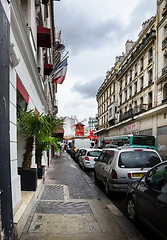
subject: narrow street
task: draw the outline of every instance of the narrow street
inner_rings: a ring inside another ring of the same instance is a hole
[[[120,212],[105,195],[80,168],[71,158],[67,153],[62,153],[63,156],[53,159],[52,163],[48,169],[44,185],[42,190],[30,215],[20,240],[26,240],[33,239],[31,240],[46,239],[50,240],[54,239],[58,240],[71,239],[76,240],[80,239],[85,240],[107,240],[111,239],[115,240],[117,239],[121,240],[132,239],[145,239],[139,232]]]

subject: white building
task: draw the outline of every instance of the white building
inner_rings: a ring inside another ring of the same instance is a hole
[[[64,127],[63,125],[64,131],[64,138],[69,139],[69,138],[73,138],[75,135],[75,125],[74,127],[75,123],[75,117],[71,116],[73,117],[69,117],[67,116],[65,117],[64,118]]]
[[[52,70],[55,60],[55,41],[54,24],[53,1],[45,0],[40,1],[38,0],[13,0],[11,1],[5,0],[0,2],[0,14],[1,32],[0,34],[1,44],[0,48],[4,50],[1,51],[0,62],[2,76],[5,80],[1,85],[2,89],[4,87],[4,96],[2,91],[1,94],[1,98],[8,103],[5,93],[5,89],[10,92],[9,99],[9,107],[10,111],[9,115],[10,127],[10,155],[11,177],[12,212],[16,239],[19,237],[22,231],[32,207],[40,187],[42,184],[42,180],[38,180],[38,186],[36,192],[29,194],[21,191],[20,175],[18,175],[18,167],[20,167],[22,162],[22,157],[24,150],[24,140],[22,136],[17,133],[17,110],[18,106],[25,110],[33,109],[37,112],[46,114],[49,110],[53,114],[57,114],[57,107],[56,96],[57,86],[52,84],[48,81],[48,77]],[[5,239],[10,239],[10,228],[8,232],[3,211],[4,196],[6,189],[3,192],[2,179],[1,180],[1,196],[0,194],[1,209],[0,226],[1,236],[4,235]],[[45,154],[42,161],[43,165],[47,165],[48,160]],[[36,168],[35,158],[33,151],[32,163],[32,167]],[[57,52],[57,61],[60,60],[60,54]],[[10,50],[10,60],[6,59]],[[3,113],[4,119],[7,114]],[[1,124],[5,124],[3,120]],[[8,219],[9,225],[10,223],[10,219]],[[7,207],[10,208],[10,203]],[[24,201],[26,197],[26,204]],[[3,51],[4,51],[4,55],[2,56]]]

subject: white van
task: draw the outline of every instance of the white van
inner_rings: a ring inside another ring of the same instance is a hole
[[[73,158],[75,158],[75,154],[78,149],[81,148],[94,148],[94,142],[92,141],[89,140],[91,139],[83,138],[76,138],[78,139],[73,139],[72,141],[71,156]]]

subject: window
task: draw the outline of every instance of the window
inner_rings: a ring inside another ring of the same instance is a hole
[[[127,99],[127,89],[125,92],[125,102]]]
[[[129,91],[129,98],[131,98],[132,94],[132,86],[130,86]]]
[[[120,104],[122,104],[122,93],[120,96]]]
[[[143,104],[143,97],[141,97],[140,100],[140,104]]]
[[[115,90],[115,81],[113,84],[113,93]]]
[[[137,92],[137,82],[135,82],[134,87],[134,94],[138,93]]]
[[[144,89],[143,88],[143,81],[144,83],[143,78],[142,76],[140,79],[140,90]]]
[[[120,81],[120,92],[122,89],[122,81]]]
[[[148,53],[148,63],[151,63],[153,59],[153,51],[152,47],[151,47]]]
[[[87,156],[94,157],[99,157],[99,156],[101,152],[102,151],[89,151],[87,154]]]
[[[125,76],[125,88],[127,85],[127,73]]]
[[[105,154],[103,156],[102,162],[106,163],[107,164],[111,163],[114,157],[114,153],[116,152],[107,150],[106,152],[105,150]]]
[[[156,153],[154,152],[138,150],[134,150],[136,151],[128,151],[120,153],[118,166],[121,168],[142,168],[143,166],[147,168],[150,168],[154,166],[159,163],[160,163],[160,159]]]
[[[132,70],[130,70],[130,82],[132,79]]]
[[[150,171],[146,177],[145,183],[146,181],[147,186],[155,190],[161,191],[163,193],[167,193],[167,164],[165,164],[158,167],[156,167],[151,171]]]
[[[165,84],[163,90],[163,99],[167,99],[167,84]]]
[[[144,71],[143,70],[144,61],[143,56],[140,61],[140,71]]]
[[[167,135],[167,126],[163,126],[165,127],[158,127],[157,130],[157,134],[158,136],[163,135]]]
[[[153,71],[151,69],[148,74],[149,74],[149,86],[153,81]]]
[[[138,72],[137,65],[137,64],[135,64],[135,76],[137,76],[137,70]]]

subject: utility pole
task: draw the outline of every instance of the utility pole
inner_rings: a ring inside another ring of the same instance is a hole
[[[12,205],[11,182],[10,157],[10,151],[9,118],[9,80],[10,52],[10,25],[7,17],[1,2],[0,0],[0,24],[1,28],[0,33],[0,221],[1,219],[0,228],[0,239],[4,240],[8,240],[12,239],[13,233],[13,218]]]

